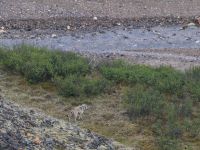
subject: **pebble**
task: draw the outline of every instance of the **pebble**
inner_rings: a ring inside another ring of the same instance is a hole
[[[119,26],[121,26],[121,23],[115,23]]]
[[[187,25],[188,27],[192,26],[196,26],[195,23],[190,23]]]
[[[98,150],[107,150],[107,147],[103,145],[101,145],[101,146],[96,149]]]
[[[197,20],[198,25],[200,25],[200,17],[196,17],[196,22]]]
[[[2,33],[6,33],[5,28],[2,26],[0,29],[0,35]]]
[[[71,28],[68,24],[67,29],[68,30],[72,29]]]
[[[40,136],[36,136],[33,142],[35,144],[39,145],[41,142],[40,138],[38,137]]]
[[[56,34],[52,34],[51,36],[52,38],[56,38],[58,36]]]
[[[47,138],[46,140],[46,144],[51,145],[54,143],[53,139],[51,138]]]
[[[98,20],[98,18],[97,17],[93,17],[93,20]]]

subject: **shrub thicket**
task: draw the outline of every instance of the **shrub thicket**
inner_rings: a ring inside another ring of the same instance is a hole
[[[115,65],[111,65],[109,64],[103,65],[100,67],[100,71],[103,75],[107,79],[115,81],[117,83],[124,83],[128,85],[141,84],[145,84],[161,92],[170,93],[175,93],[181,92],[185,83],[184,74],[170,67],[164,67],[154,68],[142,65],[129,65],[121,63],[116,63],[115,61]]]
[[[81,57],[74,53],[70,52],[54,51],[56,52],[52,52],[51,55],[50,60],[49,60],[52,65],[53,69],[53,74],[56,76],[60,76],[65,77],[69,75],[73,75],[74,74],[78,76],[83,76],[87,74],[90,70],[87,60],[85,58]]]
[[[69,52],[62,52],[60,51],[56,52],[47,50],[43,48],[37,48],[24,45],[14,48],[14,50],[11,50],[7,52],[7,58],[4,62],[4,65],[11,70],[19,72],[24,75],[27,79],[29,81],[33,83],[37,83],[39,82],[51,80],[52,78],[56,76],[60,76],[65,77],[72,74],[80,75],[84,75],[88,73],[89,69],[89,64],[88,66],[87,60],[73,53]]]
[[[2,48],[0,48],[0,64],[3,63],[6,58],[6,51]]]
[[[138,87],[137,89],[133,90],[131,90],[127,91],[125,101],[126,106],[128,110],[129,115],[131,118],[135,117],[139,117],[149,115],[160,115],[162,114],[163,106],[163,96],[157,91],[151,90],[153,89],[148,89],[146,90],[143,88]]]
[[[69,96],[77,96],[84,95],[88,96],[93,95],[97,95],[103,92],[106,88],[108,84],[107,80],[102,79],[96,80],[90,79],[86,79],[85,75],[89,75],[90,71],[90,67],[88,64],[88,60],[74,53],[70,52],[54,51],[50,51],[44,48],[38,48],[24,45],[13,48],[15,49],[11,50],[4,51],[2,48],[0,51],[1,56],[1,60],[4,66],[8,69],[12,71],[18,72],[25,76],[26,79],[31,83],[37,83],[47,81],[55,81],[60,93],[64,96],[68,97]]]
[[[64,96],[66,97],[70,97],[87,96],[93,96],[98,95],[104,92],[108,89],[110,88],[110,82],[104,79],[89,79],[81,77],[77,77],[75,74],[75,76],[71,75],[63,79],[57,78],[56,80],[56,84],[59,90],[59,93]]]

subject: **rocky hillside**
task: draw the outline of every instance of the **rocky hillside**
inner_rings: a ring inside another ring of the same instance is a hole
[[[131,148],[126,148],[122,145],[112,140],[108,139],[104,137],[91,132],[92,131],[80,129],[77,125],[53,118],[42,113],[38,110],[23,108],[18,105],[14,103],[4,99],[3,96],[0,96],[0,149],[18,150],[21,149],[46,149],[50,150],[61,149],[73,150],[84,149],[112,150],[117,149],[126,150]]]

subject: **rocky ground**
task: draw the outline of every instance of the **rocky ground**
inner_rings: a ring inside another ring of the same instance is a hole
[[[43,114],[37,110],[31,109],[26,109],[19,106],[5,99],[1,95],[0,100],[0,149],[16,150],[23,149],[44,149],[48,150],[61,149],[70,149],[68,150],[88,149],[109,150],[122,149],[127,150],[127,148],[120,144],[104,137],[96,134],[88,130],[84,130],[80,128],[74,124],[68,123]]]
[[[35,29],[44,29],[67,30],[67,26],[71,26],[70,30],[74,30],[78,29],[85,30],[96,30],[100,28],[112,27],[118,25],[119,23],[124,26],[128,26],[133,25],[134,27],[149,26],[163,25],[168,24],[168,25],[184,23],[194,19],[199,16],[199,12],[200,0],[181,0],[183,1],[175,0],[171,1],[145,0],[52,0],[1,0],[0,3],[1,7],[0,12],[0,26],[3,26],[8,29],[19,29],[27,31],[31,31]]]
[[[199,10],[200,0],[165,0],[167,1],[159,0],[100,0],[1,0],[0,5],[1,3],[0,15],[2,19],[31,18],[44,18],[66,16],[80,17],[87,16],[99,16],[103,17],[106,16],[114,18],[126,18],[141,17],[145,16],[150,17],[156,17],[154,16],[160,17],[174,15],[172,16],[189,17],[199,15]]]

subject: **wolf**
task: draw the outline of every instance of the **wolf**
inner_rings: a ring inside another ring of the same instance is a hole
[[[82,119],[82,116],[85,110],[87,110],[89,108],[88,105],[84,104],[80,105],[75,107],[70,111],[68,117],[70,122],[70,120],[73,116],[75,123],[77,119]]]

